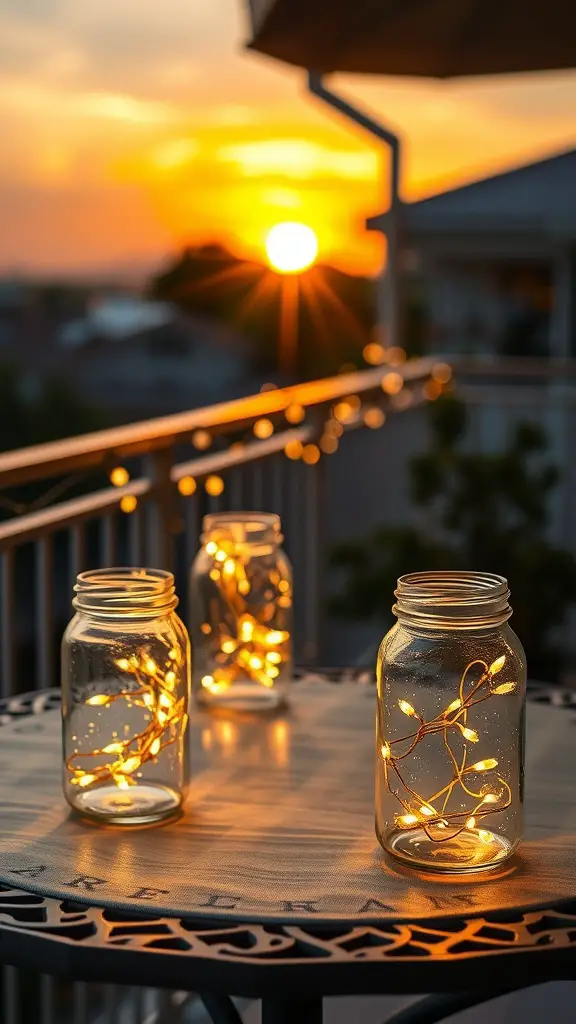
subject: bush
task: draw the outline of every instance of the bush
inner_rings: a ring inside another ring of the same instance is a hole
[[[550,496],[558,480],[557,469],[545,459],[547,444],[545,434],[537,424],[519,424],[508,448],[496,454],[483,454],[466,451],[463,446],[466,430],[466,408],[457,399],[447,396],[430,407],[432,440],[429,451],[413,459],[410,466],[411,494],[415,505],[426,512],[425,526],[380,528],[364,543],[341,544],[332,552],[331,563],[343,572],[343,591],[330,602],[333,612],[347,618],[376,618],[384,625],[391,623],[391,596],[400,574],[435,569],[455,569],[491,572],[505,576],[510,584],[514,614],[513,625],[526,648],[531,676],[547,680],[556,676],[563,659],[552,643],[552,630],[564,622],[570,605],[576,600],[576,560],[572,554],[551,544],[546,536]]]

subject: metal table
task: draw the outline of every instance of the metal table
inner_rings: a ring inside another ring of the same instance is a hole
[[[346,925],[323,922],[268,922],[233,919],[211,918],[209,909],[200,916],[173,917],[151,913],[105,909],[75,898],[58,899],[3,885],[0,889],[0,960],[5,963],[79,980],[197,991],[215,1024],[239,1024],[241,1018],[228,994],[262,999],[262,1024],[316,1024],[322,1020],[322,997],[329,995],[434,993],[389,1019],[396,1024],[432,1024],[457,1011],[512,991],[546,981],[576,978],[576,897],[534,910],[497,909],[481,916],[471,912],[467,892],[462,892],[450,915],[423,920],[350,920]],[[36,714],[59,705],[56,690],[14,698],[0,704],[0,723]],[[540,690],[531,693],[534,700],[564,704],[568,718],[576,705],[573,695]]]

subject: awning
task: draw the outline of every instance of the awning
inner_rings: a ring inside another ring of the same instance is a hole
[[[444,77],[568,68],[576,66],[576,0],[248,0],[252,23],[253,37],[249,43],[251,48],[289,63],[320,72],[342,71],[372,74]]]

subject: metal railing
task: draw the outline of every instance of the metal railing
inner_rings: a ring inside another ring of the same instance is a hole
[[[71,588],[79,570],[115,564],[144,564],[173,569],[186,614],[186,571],[198,547],[202,516],[211,511],[235,509],[276,511],[282,517],[288,552],[294,564],[296,582],[295,637],[298,660],[312,664],[318,648],[321,589],[318,557],[323,449],[335,449],[339,440],[332,433],[329,445],[324,431],[327,423],[347,431],[364,427],[366,410],[377,406],[394,413],[424,400],[435,363],[431,359],[410,361],[400,366],[388,365],[264,393],[179,414],[5,453],[0,456],[0,504],[8,515],[0,525],[0,628],[1,696],[57,684],[57,649],[60,635],[69,615]],[[129,476],[111,472],[116,466],[129,469]],[[121,481],[121,486],[109,486],[109,477]],[[75,496],[63,498],[69,489]]]

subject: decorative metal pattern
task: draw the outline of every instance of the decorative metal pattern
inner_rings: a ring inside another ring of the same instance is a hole
[[[7,927],[23,932],[54,936],[67,943],[104,947],[131,947],[143,951],[167,950],[176,955],[252,963],[271,960],[287,963],[334,960],[341,964],[360,961],[443,959],[459,960],[469,958],[471,954],[498,954],[547,946],[572,947],[576,954],[576,900],[562,908],[503,915],[499,912],[479,918],[455,918],[436,920],[432,923],[414,922],[324,928],[289,925],[249,924],[210,925],[206,920],[182,919],[135,914],[101,909],[71,900],[64,902],[31,894],[19,889],[0,887],[0,930]]]
[[[53,689],[24,693],[0,700],[0,725],[7,724],[14,719],[23,716],[38,714],[46,711],[60,708],[60,691],[57,687]]]

